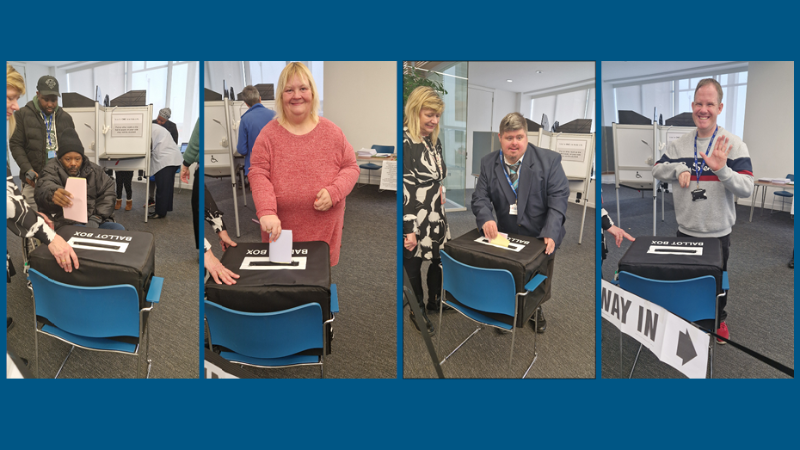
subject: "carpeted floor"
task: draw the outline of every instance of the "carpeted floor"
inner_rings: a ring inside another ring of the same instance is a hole
[[[752,224],[749,220],[750,206],[737,205],[737,220],[731,235],[731,251],[728,264],[730,287],[726,321],[733,341],[750,348],[793,368],[794,334],[794,271],[786,266],[793,252],[793,217],[787,212],[770,212],[756,207]],[[714,378],[787,378],[784,374],[769,366],[728,345],[715,345]],[[602,324],[602,378],[628,377],[639,345],[635,340],[622,334],[622,347],[620,351],[620,331],[603,319]],[[653,236],[652,191],[642,192],[622,187],[619,192],[622,227],[635,237]],[[660,362],[648,349],[643,349],[634,373],[634,378],[683,378],[682,373]],[[661,221],[661,197],[659,193],[658,207],[657,236],[676,236],[677,229],[672,194],[666,194],[665,221]],[[629,246],[626,240],[621,249],[612,244],[602,270],[604,279],[612,279],[617,263]],[[612,219],[617,222],[617,210],[614,184],[604,184],[603,189],[605,207]]]
[[[396,323],[396,278],[396,207],[397,197],[394,191],[379,192],[376,184],[355,189],[347,198],[340,262],[331,271],[332,283],[337,284],[340,308],[334,323],[335,337],[332,343],[332,354],[325,358],[325,378],[396,378]],[[236,237],[236,227],[230,178],[217,179],[206,177],[205,181],[219,208],[225,213],[224,218],[229,234],[236,243],[261,241],[259,224],[252,222],[256,217],[251,195],[248,190],[247,207],[243,203],[242,190],[237,191],[241,237]],[[261,378],[318,378],[320,372],[315,366],[282,369],[245,369]],[[205,236],[212,244],[215,255],[221,256],[219,240],[209,226],[205,224]]]
[[[556,253],[551,299],[542,307],[548,324],[546,332],[538,336],[536,344],[538,357],[527,378],[595,378],[595,372],[595,209],[587,208],[582,245],[578,243],[583,206],[568,204],[566,225],[567,233],[561,246]],[[509,370],[511,335],[501,335],[491,329],[483,329],[467,343],[442,366],[446,378],[508,378],[521,377],[533,359],[533,343],[534,333],[532,327],[517,328],[513,365]],[[405,305],[403,325],[404,378],[435,378],[436,372],[421,336],[409,319],[409,306]],[[476,328],[473,322],[454,311],[447,311],[442,318],[442,330],[437,330],[433,340],[440,361]],[[449,212],[447,217],[454,239],[476,227],[474,215],[469,211]],[[438,323],[438,311],[431,316],[435,327]],[[428,264],[423,264],[423,273],[427,270]],[[466,193],[469,200],[472,194],[471,190]]]
[[[160,303],[155,306],[149,321],[150,335],[149,355],[152,362],[150,378],[195,378],[199,377],[198,253],[193,242],[191,200],[191,189],[184,186],[181,192],[175,189],[172,211],[164,219],[144,221],[145,184],[133,182],[134,209],[126,212],[123,208],[116,212],[115,219],[128,230],[153,233],[156,240],[155,276],[165,277]],[[33,310],[31,295],[22,272],[22,247],[20,238],[8,232],[7,245],[17,271],[7,289],[7,314],[14,319],[15,325],[7,334],[8,349],[29,360],[33,368],[34,352]],[[59,378],[130,378],[135,376],[136,358],[128,355],[97,352],[75,348]],[[70,349],[69,345],[53,338],[39,336],[40,378],[54,377]]]

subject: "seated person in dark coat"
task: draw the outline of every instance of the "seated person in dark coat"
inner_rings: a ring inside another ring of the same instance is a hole
[[[51,217],[57,230],[64,225],[76,225],[94,228],[124,230],[122,225],[113,221],[115,199],[114,182],[101,167],[85,158],[83,148],[75,129],[66,129],[60,139],[57,156],[46,164],[36,184],[35,199],[40,211]],[[66,182],[71,177],[86,178],[87,213],[88,223],[82,224],[64,218],[63,208],[72,205],[73,194],[65,190]]]

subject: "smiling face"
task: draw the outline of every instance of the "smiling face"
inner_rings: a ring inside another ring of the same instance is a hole
[[[441,113],[437,113],[435,110],[428,108],[423,108],[420,112],[420,120],[419,124],[420,128],[420,133],[423,137],[427,137],[431,135],[437,129],[441,115]]]
[[[48,116],[52,114],[55,110],[58,105],[58,96],[56,95],[39,96],[38,91],[37,93],[39,105],[43,113]]]
[[[21,94],[17,90],[12,87],[7,87],[7,120],[9,120],[15,111],[19,110],[18,98],[19,99]]]
[[[70,176],[74,177],[79,175],[81,165],[83,159],[80,153],[74,152],[69,152],[63,156],[59,159],[62,165]]]
[[[717,117],[722,111],[723,105],[719,100],[719,96],[717,90],[712,84],[706,84],[697,90],[694,101],[692,104],[692,116],[698,131],[698,137],[703,138],[711,137],[717,126]]]
[[[506,131],[501,135],[499,137],[502,151],[505,158],[509,163],[514,164],[523,156],[527,148],[528,143],[527,134],[523,128],[518,130]]]
[[[309,83],[305,78],[295,74],[291,79],[288,80],[283,90],[282,97],[284,112],[285,116],[292,116],[298,118],[306,118],[311,112],[313,105],[313,94]]]

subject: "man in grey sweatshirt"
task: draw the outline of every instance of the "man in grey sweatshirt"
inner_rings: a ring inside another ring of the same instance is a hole
[[[666,152],[652,169],[653,177],[664,182],[678,182],[679,186],[674,191],[674,199],[676,218],[679,226],[678,237],[685,236],[705,238],[719,238],[723,251],[723,270],[727,270],[727,263],[730,252],[730,234],[736,219],[736,214],[734,197],[747,198],[752,194],[754,184],[752,164],[746,144],[738,137],[717,125],[717,117],[723,110],[723,91],[718,82],[711,78],[701,80],[697,85],[692,106],[692,116],[697,129],[696,133],[688,133],[668,145]],[[725,309],[728,295],[720,297],[718,313],[720,324],[717,334],[726,338],[730,336],[725,320],[727,316]]]

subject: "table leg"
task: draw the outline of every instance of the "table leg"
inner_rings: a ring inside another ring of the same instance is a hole
[[[755,187],[755,191],[752,196],[751,209],[750,213],[750,217],[749,221],[752,222],[753,213],[754,209],[755,201],[758,191],[759,186],[757,184]]]

